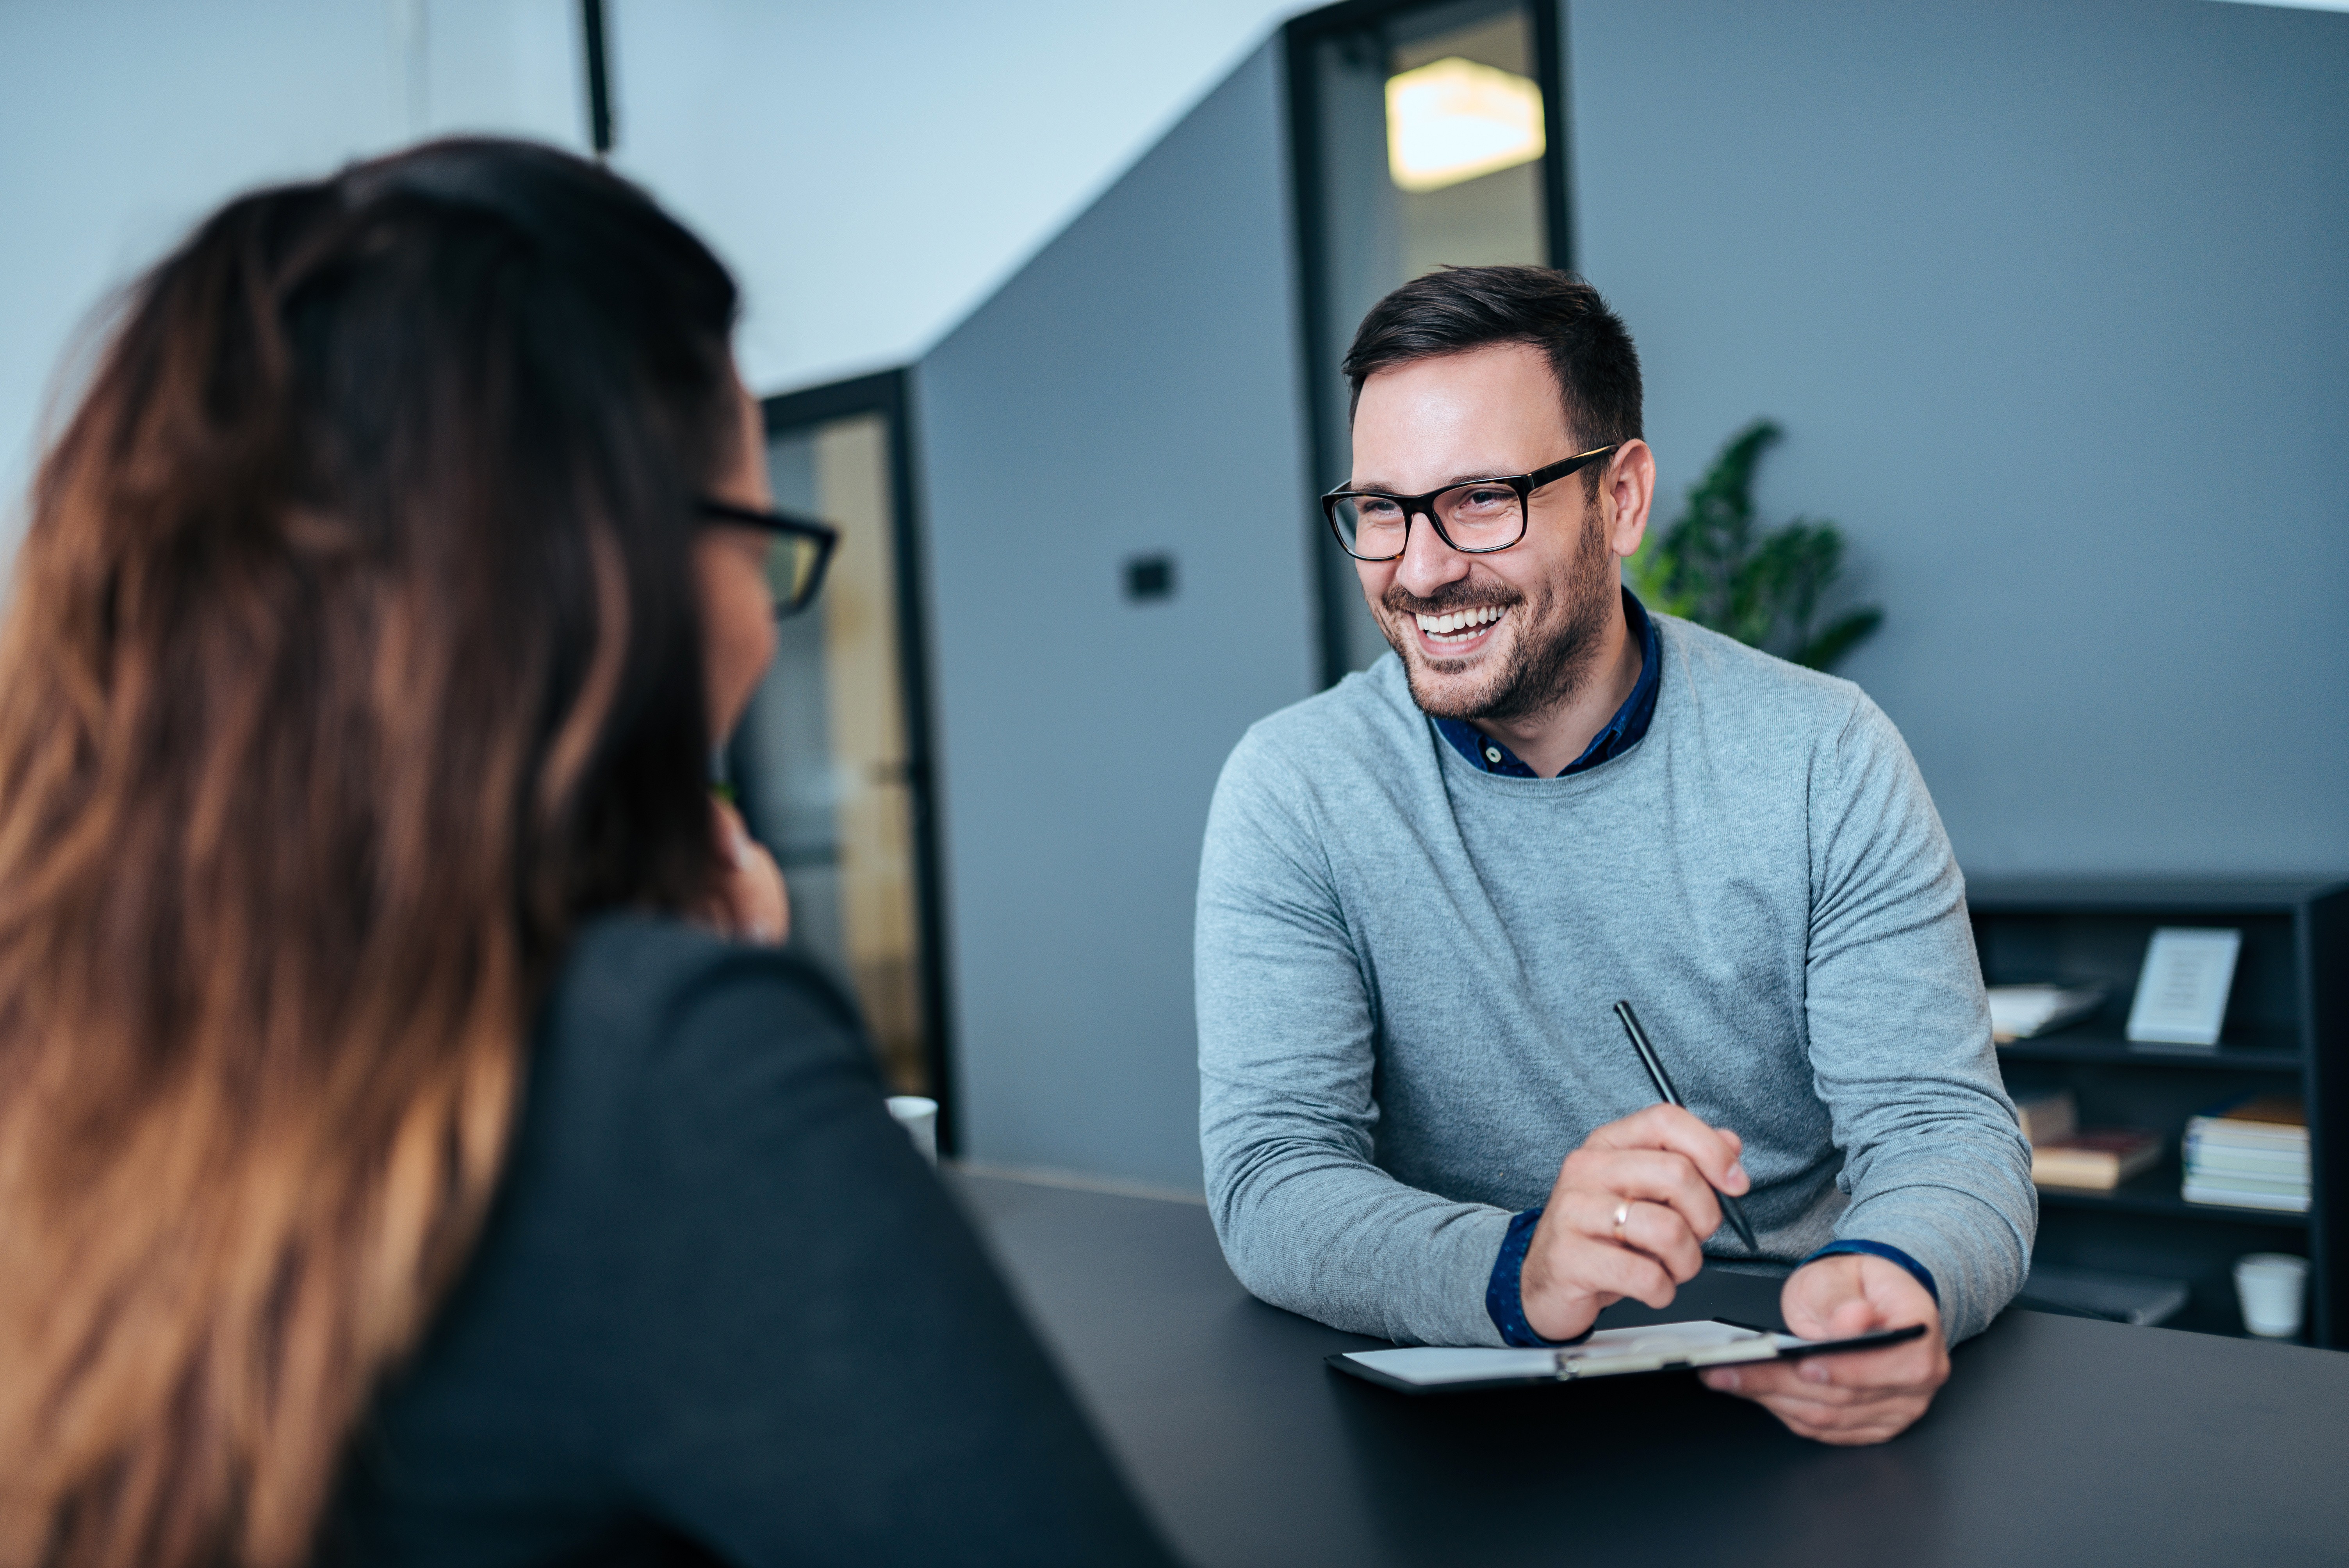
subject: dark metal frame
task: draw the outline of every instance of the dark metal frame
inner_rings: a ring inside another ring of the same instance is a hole
[[[922,510],[917,486],[911,371],[899,368],[761,399],[767,436],[861,415],[878,414],[886,420],[897,594],[898,654],[906,729],[908,792],[912,810],[917,926],[921,945],[920,983],[931,1093],[938,1101],[937,1140],[940,1152],[951,1155],[959,1150],[958,1098],[956,1094],[944,878],[936,800],[927,594],[923,574]]]
[[[1455,482],[1423,494],[1406,496],[1371,490],[1334,489],[1321,498],[1324,515],[1342,549],[1354,560],[1375,562],[1398,560],[1407,552],[1410,522],[1413,516],[1425,515],[1443,543],[1458,553],[1492,553],[1507,549],[1521,542],[1528,526],[1530,493],[1573,473],[1616,449],[1612,443],[1547,465],[1528,474],[1491,477]],[[1516,492],[1519,526],[1517,533],[1504,544],[1476,547],[1462,546],[1445,530],[1433,502],[1454,490],[1505,485]],[[1338,519],[1338,507],[1346,500],[1364,497],[1393,501],[1404,507],[1405,520],[1403,546],[1389,555],[1366,556],[1354,550]]]
[[[580,0],[584,61],[587,86],[590,141],[595,154],[600,159],[609,154],[615,144],[615,121],[612,104],[605,7],[602,0]]]
[[[1430,0],[1345,0],[1290,19],[1283,27],[1297,301],[1308,412],[1306,449],[1313,466],[1309,494],[1319,500],[1318,476],[1340,467],[1343,455],[1322,450],[1332,411],[1322,367],[1335,363],[1343,346],[1328,341],[1323,319],[1330,236],[1324,232],[1319,88],[1314,71],[1314,46],[1333,36],[1354,31],[1397,14],[1423,8]],[[1576,251],[1569,184],[1570,156],[1564,0],[1526,0],[1532,17],[1537,75],[1544,100],[1546,150],[1541,161],[1546,240],[1550,266],[1571,270]],[[1323,686],[1333,685],[1348,672],[1344,594],[1356,593],[1356,584],[1319,542],[1319,531],[1309,529],[1309,574],[1316,589]]]

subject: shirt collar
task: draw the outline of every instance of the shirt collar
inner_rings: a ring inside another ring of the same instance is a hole
[[[1660,683],[1660,637],[1652,619],[1628,587],[1621,593],[1628,631],[1640,639],[1643,665],[1631,691],[1580,756],[1561,773],[1562,778],[1585,770],[1629,751],[1643,738],[1652,718]],[[1453,748],[1479,769],[1495,775],[1528,779],[1541,777],[1511,752],[1506,746],[1462,719],[1432,718],[1435,729]]]

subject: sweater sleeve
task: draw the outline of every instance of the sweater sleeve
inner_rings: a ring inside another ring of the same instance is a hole
[[[1852,1200],[1836,1221],[1836,1235],[1896,1246],[1922,1264],[1938,1282],[1946,1332],[1952,1342],[1980,1332],[2021,1287],[2036,1230],[2037,1206],[2025,1145],[1996,1060],[1959,869],[1924,783],[1894,726],[1870,701],[1856,694],[1853,712],[1815,760],[1810,807],[1812,906],[1806,981],[1806,1019],[1816,1090],[1830,1110],[1834,1140],[1847,1161],[1838,1182]]]
[[[886,1112],[868,1051],[823,989],[779,961],[750,956],[719,967],[677,1004],[647,1065],[633,1114],[640,1133],[606,1189],[611,1333],[619,1476],[642,1512],[734,1563],[894,1562],[1163,1563],[1166,1554],[947,1194]]]
[[[1244,1285],[1261,1299],[1340,1328],[1408,1343],[1500,1345],[1484,1297],[1511,1214],[1495,1207],[1452,1201],[1402,1184],[1374,1163],[1376,1028],[1371,981],[1334,889],[1305,786],[1257,735],[1250,735],[1226,765],[1209,813],[1198,891],[1195,950],[1203,1159],[1211,1212],[1227,1261]]]

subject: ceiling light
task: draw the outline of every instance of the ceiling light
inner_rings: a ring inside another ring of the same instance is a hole
[[[1405,191],[1421,192],[1437,190],[1538,159],[1546,149],[1541,93],[1535,82],[1507,71],[1454,56],[1390,77],[1385,85],[1391,178]]]

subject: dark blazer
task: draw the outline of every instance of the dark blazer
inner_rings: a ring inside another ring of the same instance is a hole
[[[321,1556],[365,1563],[1159,1563],[1165,1553],[944,1189],[885,1110],[881,1083],[852,1008],[800,959],[727,944],[677,922],[628,914],[597,921],[577,941],[536,1030],[519,1126],[484,1235],[409,1367],[387,1387],[357,1435]]]

